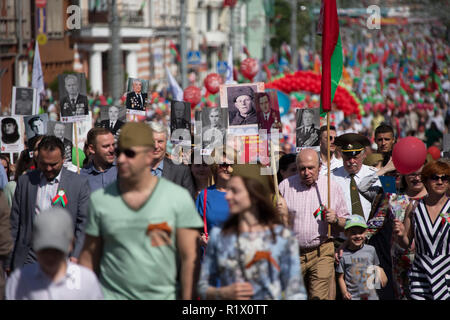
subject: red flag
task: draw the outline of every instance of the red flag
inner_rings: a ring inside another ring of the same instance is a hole
[[[322,111],[326,112],[331,110],[331,104],[341,76],[343,64],[342,47],[339,32],[339,24],[337,11],[336,0],[322,0],[321,17],[321,24],[323,28],[322,39],[322,68],[321,103]]]

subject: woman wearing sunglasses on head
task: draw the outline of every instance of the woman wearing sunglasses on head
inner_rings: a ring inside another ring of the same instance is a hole
[[[426,197],[407,209],[403,224],[399,219],[394,219],[394,232],[401,247],[407,248],[414,239],[415,243],[415,258],[409,274],[411,300],[450,300],[450,202],[447,195],[450,176],[450,167],[448,163],[439,160],[429,163],[422,168],[421,178],[428,193]]]
[[[270,200],[269,192],[258,180],[241,176],[233,176],[227,184],[226,198],[230,209],[230,216],[221,229],[215,228],[210,232],[210,237],[198,284],[198,291],[202,299],[246,300],[251,299],[257,300],[274,299],[291,299],[306,300],[306,291],[301,274],[298,243],[290,230],[281,225],[277,212]],[[219,280],[221,287],[212,286]]]

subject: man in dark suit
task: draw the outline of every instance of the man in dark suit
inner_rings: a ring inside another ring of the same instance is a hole
[[[311,147],[320,145],[319,140],[319,133],[320,129],[315,127],[313,122],[315,114],[313,110],[307,109],[303,110],[302,121],[304,123],[296,128],[297,143],[297,147]]]
[[[79,89],[78,79],[74,74],[69,74],[64,79],[65,83],[65,87],[67,91],[68,95],[64,97],[61,101],[61,116],[66,117],[80,115],[89,115],[88,104],[88,100],[87,96],[80,94]]]
[[[110,106],[108,110],[109,118],[109,120],[102,120],[100,124],[100,127],[105,128],[110,130],[114,136],[118,136],[120,128],[124,125],[124,124],[125,123],[118,119],[119,115],[119,107],[115,106]]]
[[[196,193],[191,172],[188,166],[181,164],[177,165],[170,159],[166,156],[167,136],[167,129],[162,125],[156,122],[151,122],[150,125],[153,131],[153,135],[155,144],[155,148],[153,152],[154,160],[151,166],[151,171],[154,176],[163,177],[187,189],[194,199]]]
[[[141,92],[142,88],[142,84],[141,80],[137,79],[134,79],[132,83],[133,89],[133,91],[128,93],[126,99],[126,108],[136,110],[145,111],[145,106],[147,98],[147,93],[143,93]]]
[[[78,175],[63,168],[63,143],[54,136],[45,136],[40,143],[38,149],[38,170],[30,171],[19,178],[14,196],[11,212],[11,232],[14,243],[14,248],[8,260],[8,266],[10,270],[21,267],[25,264],[36,262],[36,256],[31,247],[33,228],[33,220],[36,215],[51,207],[62,206],[71,214],[74,226],[74,245],[70,255],[70,260],[76,262],[81,251],[84,240],[84,229],[87,217],[87,211],[90,192],[89,185],[86,177]]]

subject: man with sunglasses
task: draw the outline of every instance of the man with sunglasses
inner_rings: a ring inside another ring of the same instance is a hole
[[[327,175],[328,170],[327,163],[327,157],[328,159],[327,150],[327,126],[322,126],[319,131],[320,145],[320,156],[321,160],[320,175]],[[336,129],[334,126],[330,126],[330,158],[331,156],[330,163],[330,169],[332,173],[336,169],[343,165],[342,159],[337,159],[335,155],[336,147],[335,143],[335,139],[337,135],[336,133]]]
[[[110,130],[105,128],[92,128],[87,135],[87,140],[88,148],[91,160],[86,168],[82,168],[80,174],[87,177],[90,185],[91,191],[92,192],[105,187],[117,180],[117,168],[115,164],[115,143],[114,136]]]
[[[98,273],[105,299],[132,300],[146,300],[191,299],[197,270],[197,240],[200,236],[199,229],[203,227],[203,223],[195,208],[194,203],[188,191],[165,179],[152,175],[149,168],[154,158],[155,145],[152,129],[145,123],[130,122],[123,126],[118,141],[117,160],[118,180],[103,189],[99,189],[91,195],[89,206],[89,216],[86,228],[86,239],[79,263]]]

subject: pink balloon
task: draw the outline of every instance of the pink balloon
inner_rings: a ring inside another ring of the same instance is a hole
[[[425,162],[427,154],[427,150],[425,144],[419,139],[415,137],[406,137],[399,140],[395,145],[393,149],[392,155],[392,159],[395,167],[399,173],[404,174],[408,174],[417,171]]]

